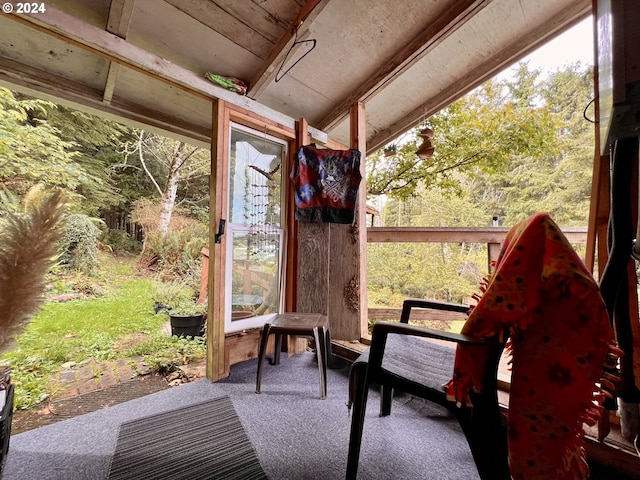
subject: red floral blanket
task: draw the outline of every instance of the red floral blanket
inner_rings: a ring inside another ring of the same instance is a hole
[[[512,478],[516,480],[585,479],[590,476],[583,447],[584,423],[592,425],[599,419],[604,392],[598,385],[604,382],[603,364],[607,355],[619,355],[608,316],[596,282],[557,226],[546,213],[539,213],[513,227],[504,243],[493,274],[482,296],[471,312],[462,333],[483,338],[494,337],[506,332],[511,336],[507,347],[511,357],[512,374],[508,418],[509,462]],[[453,378],[447,385],[447,393],[450,399],[459,403],[470,403],[469,391],[479,391],[487,353],[483,347],[458,346]]]

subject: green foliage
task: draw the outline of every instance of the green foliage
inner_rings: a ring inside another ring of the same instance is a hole
[[[202,272],[202,258],[201,249],[208,244],[208,227],[200,224],[189,228],[169,231],[166,235],[156,232],[148,234],[146,240],[146,246],[141,263],[154,270],[160,278],[166,281],[177,280],[188,286],[194,291],[199,291]]]
[[[479,282],[487,272],[487,247],[483,244],[453,243],[431,244],[409,243],[389,243],[379,245],[369,244],[367,257],[369,291],[390,289],[394,303],[388,306],[399,306],[398,297],[411,297],[432,298],[445,301],[462,302],[477,290]],[[491,218],[465,194],[456,195],[438,188],[425,189],[421,188],[418,195],[405,201],[390,199],[381,213],[385,225],[394,226],[464,227],[490,224]],[[466,185],[464,176],[455,175],[463,189]]]
[[[41,183],[66,191],[70,199],[75,200],[75,209],[96,215],[99,207],[119,202],[122,198],[114,187],[115,183],[107,176],[107,167],[111,160],[106,160],[102,150],[116,147],[116,136],[112,136],[109,148],[105,139],[115,127],[110,127],[113,123],[89,115],[71,111],[47,101],[35,99],[16,94],[4,88],[0,88],[0,184],[19,194],[26,192],[31,186]],[[76,124],[83,117],[83,122]]]
[[[167,320],[166,316],[155,315],[149,298],[154,286],[151,280],[131,277],[130,260],[126,269],[121,259],[104,256],[102,263],[105,267],[103,271],[107,279],[104,296],[84,300],[73,300],[62,303],[47,303],[33,319],[23,334],[18,337],[16,348],[0,356],[0,363],[10,365],[12,369],[12,380],[16,385],[16,408],[25,409],[56,393],[55,375],[62,370],[62,363],[71,362],[80,365],[92,358],[99,362],[121,358],[144,357],[148,364],[162,370],[202,357],[206,348],[201,340],[187,341],[169,336],[164,328]],[[140,338],[135,343],[130,338]]]
[[[557,135],[559,149],[548,152],[545,156],[534,159],[524,156],[514,156],[504,173],[486,178],[479,184],[475,198],[480,199],[487,196],[487,192],[494,192],[491,210],[502,217],[507,226],[540,210],[548,211],[561,226],[584,226],[587,222],[589,208],[594,150],[594,125],[584,118],[583,111],[592,98],[593,75],[591,69],[586,69],[577,64],[555,73],[537,86],[541,99],[539,108],[545,108],[559,119],[557,131],[545,132],[548,136]]]
[[[56,128],[37,117],[56,105],[46,101],[31,99],[19,99],[8,89],[0,87],[0,183],[22,193],[37,183],[45,183],[51,187],[59,187],[72,190],[76,188],[83,175],[72,151],[73,143],[61,139]]]
[[[40,122],[51,126],[60,140],[68,144],[67,150],[73,157],[80,170],[81,175],[78,179],[78,183],[73,192],[82,199],[76,207],[83,213],[96,216],[101,208],[117,205],[126,200],[121,193],[124,174],[117,178],[112,175],[111,165],[122,162],[121,145],[131,138],[133,130],[124,126],[103,118],[57,105],[49,104],[33,115]]]
[[[122,230],[114,229],[109,229],[103,244],[109,248],[112,253],[117,254],[133,254],[140,253],[142,248],[141,243],[132,238],[128,233]]]
[[[197,289],[196,291],[180,280],[175,280],[170,282],[156,282],[153,294],[153,300],[159,308],[164,308],[168,314],[181,315],[189,316],[190,315],[200,315],[206,313],[207,304],[196,304]]]
[[[124,353],[128,356],[144,356],[145,362],[151,370],[161,373],[167,373],[172,372],[181,365],[204,357],[206,353],[206,343],[204,337],[169,337],[165,336],[159,337],[154,336],[147,341],[139,343]]]
[[[100,239],[102,235],[102,231],[95,225],[91,218],[83,214],[71,214],[65,223],[63,235],[60,240],[60,263],[71,270],[87,273],[92,273],[98,265],[97,255],[98,255]]]
[[[594,126],[582,116],[593,95],[592,71],[577,64],[544,78],[522,65],[512,80],[490,82],[428,120],[435,133],[436,156],[420,163],[415,155],[415,141],[397,140],[395,157],[390,161],[381,157],[374,158],[369,191],[382,191],[388,194],[381,203],[381,218],[383,226],[490,226],[493,214],[499,216],[501,226],[509,226],[538,211],[548,211],[561,226],[585,226],[588,218],[593,160]],[[368,298],[377,305],[396,307],[409,295],[459,302],[476,291],[479,281],[488,270],[486,246],[458,244],[390,244],[368,244]]]
[[[206,303],[197,304],[193,301],[187,301],[176,304],[169,313],[172,316],[187,316],[185,317],[194,316],[205,315],[207,311],[207,307]]]
[[[393,157],[385,157],[383,150],[367,158],[368,175],[367,180],[367,192],[371,195],[387,194],[405,200],[421,185],[428,187],[435,186],[454,192],[460,188],[455,176],[461,174],[472,176],[488,175],[504,171],[513,157],[525,156],[531,161],[557,152],[558,117],[549,109],[539,105],[539,97],[531,85],[537,80],[538,72],[529,72],[525,67],[514,81],[491,80],[429,119],[426,123],[434,132],[435,155],[431,158],[424,160],[416,156],[417,132],[426,125],[421,125],[394,142],[399,148]]]

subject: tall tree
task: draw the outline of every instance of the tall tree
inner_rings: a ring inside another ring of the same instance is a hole
[[[558,148],[549,151],[545,156],[534,159],[524,156],[514,156],[505,174],[489,179],[495,189],[501,191],[501,204],[495,208],[500,211],[507,224],[513,224],[518,220],[540,210],[548,211],[559,224],[565,226],[581,226],[587,223],[593,160],[594,124],[588,121],[583,113],[591,101],[593,89],[592,69],[575,63],[553,74],[537,85],[540,107],[550,111],[558,120],[556,129],[545,133],[556,138]]]
[[[134,138],[134,129],[104,118],[57,105],[53,108],[47,108],[46,121],[57,129],[59,137],[64,141],[71,142],[76,161],[85,173],[75,192],[83,196],[83,212],[97,216],[98,211],[133,202],[127,197],[133,193],[125,188],[132,181],[129,177],[135,172],[127,169],[123,170],[112,167],[121,162],[121,146]]]
[[[14,192],[24,193],[33,185],[40,183],[72,189],[78,186],[82,171],[76,160],[72,142],[62,140],[57,129],[41,118],[49,108],[55,108],[54,104],[46,101],[33,99],[19,99],[8,89],[0,88],[0,185]]]
[[[178,193],[179,187],[185,188],[192,182],[200,180],[209,175],[209,152],[202,148],[139,130],[136,143],[129,146],[128,153],[137,155],[137,159],[154,186],[160,197],[161,206],[158,224],[158,230],[165,234],[169,231],[169,227],[174,209],[178,200]],[[188,201],[187,197],[183,197],[184,201]]]
[[[66,108],[47,101],[31,98],[0,87],[0,185],[15,193],[22,194],[35,184],[44,184],[66,190],[70,200],[75,199],[75,210],[96,216],[100,210],[123,201],[123,197],[116,186],[123,183],[122,176],[117,180],[112,177],[111,163],[120,162],[118,148],[130,133],[128,128],[105,119]]]

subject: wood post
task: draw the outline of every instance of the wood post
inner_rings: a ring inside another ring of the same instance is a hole
[[[362,103],[358,103],[351,107],[351,147],[362,151],[361,168],[362,180],[357,201],[355,222],[351,225],[328,223],[306,223],[298,222],[298,240],[297,311],[303,313],[318,313],[328,315],[332,339],[347,340],[359,340],[367,330],[366,259],[366,183],[364,177],[365,166],[364,157],[366,150],[364,127],[364,107]],[[298,140],[302,145],[310,143],[305,122],[299,121]],[[329,148],[341,148],[332,143]]]
[[[215,381],[227,375],[228,364],[225,360],[225,352],[224,289],[218,284],[225,281],[222,273],[224,268],[225,254],[222,244],[215,243],[215,233],[226,206],[226,180],[220,173],[223,169],[217,169],[225,160],[225,149],[229,139],[227,129],[222,127],[228,123],[228,114],[223,100],[215,100],[213,104],[213,121],[211,149],[210,210],[209,246],[210,246],[208,266],[208,308],[206,338],[207,347],[206,366],[206,375],[209,380]]]

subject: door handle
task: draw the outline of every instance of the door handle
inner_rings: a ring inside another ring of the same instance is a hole
[[[221,243],[221,237],[224,235],[225,231],[226,220],[224,219],[220,219],[218,227],[218,231],[215,235],[215,243],[217,244]]]

